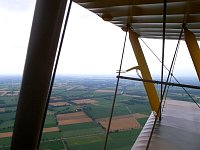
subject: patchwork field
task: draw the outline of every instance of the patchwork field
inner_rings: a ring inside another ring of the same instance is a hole
[[[80,123],[67,125],[63,125],[59,126],[60,130],[61,136],[67,138],[72,138],[78,136],[84,136],[84,137],[93,134],[91,135],[98,134],[104,134],[104,131],[97,123],[93,122],[86,122],[84,123]]]
[[[7,132],[3,133],[0,133],[0,138],[11,137],[13,133],[11,132]]]
[[[81,99],[79,100],[72,100],[72,102],[79,105],[84,104],[92,104],[96,103],[96,101],[91,99]]]
[[[57,127],[51,127],[49,128],[45,128],[43,129],[43,133],[53,132],[58,131],[59,131],[59,128]],[[13,132],[3,132],[5,133],[0,133],[0,138],[11,137],[12,137]]]
[[[59,131],[59,128],[57,127],[52,127],[48,128],[44,128],[43,130],[43,133],[52,132]]]
[[[71,105],[67,102],[50,102],[49,105],[52,106],[68,106]]]
[[[115,79],[105,78],[107,79],[78,78],[59,77],[54,84],[54,86],[50,100],[41,140],[40,149],[61,150],[61,149],[80,150],[91,150],[89,149],[101,150],[105,139],[105,128],[107,128],[108,120],[111,109],[115,86]],[[112,120],[111,131],[108,138],[108,150],[125,150],[130,149],[146,120],[150,110],[146,99],[146,95],[142,90],[143,87],[136,86],[130,82],[123,83],[122,80],[118,93]],[[0,83],[0,109],[0,134],[0,149],[7,150],[5,149],[10,149],[11,138],[12,134],[18,96],[15,96],[14,91],[19,91],[20,84],[13,85],[12,81],[10,85],[5,85],[5,78]]]
[[[67,142],[70,150],[102,150],[105,140],[105,135],[103,134],[92,134],[94,135],[83,136],[79,136],[72,138],[67,139]],[[140,131],[140,129],[134,129],[134,130],[118,132],[114,133],[110,133],[109,135],[107,147],[106,149],[109,150],[130,150],[136,138]]]
[[[121,116],[114,116],[112,119],[110,130],[112,133],[112,131],[116,131],[129,130],[134,128],[135,129],[140,128],[142,127],[138,121],[135,119],[144,118],[148,116],[141,114],[136,113],[138,114],[123,115]],[[102,127],[106,129],[107,129],[108,124],[109,122],[109,118],[104,118],[100,119],[97,119],[96,121],[101,124]]]
[[[129,117],[134,117],[136,119],[145,118],[149,116],[147,115],[138,113],[134,113],[134,114],[127,115],[123,115]]]
[[[62,98],[60,97],[56,97],[52,96],[51,99],[51,100],[55,101],[62,100]]]
[[[66,125],[80,123],[88,122],[92,122],[92,119],[87,116],[83,111],[79,112],[69,113],[64,114],[60,114],[56,115],[56,117],[58,121],[58,125]]]
[[[44,143],[44,141],[40,143],[40,149],[43,150],[62,150],[66,148],[63,146],[63,142],[60,140],[52,140],[50,141],[45,141]]]

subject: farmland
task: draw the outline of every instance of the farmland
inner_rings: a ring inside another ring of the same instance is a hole
[[[112,117],[112,120],[110,130],[111,132],[116,131],[124,131],[132,129],[140,129],[142,127],[138,121],[137,120],[137,119],[142,118],[147,118],[148,116],[143,114],[139,114],[135,113],[137,114],[124,115],[120,116],[116,116]],[[108,124],[109,120],[109,118],[101,118],[96,120],[103,128],[107,129]]]
[[[105,135],[110,113],[115,90],[116,79],[112,77],[78,77],[80,76],[72,77],[68,77],[58,76],[55,81],[49,104],[40,145],[40,149],[47,149],[58,150],[62,149],[77,150],[91,150],[89,149],[101,150],[105,140]],[[119,85],[119,89],[117,95],[108,141],[107,150],[129,150],[143,127],[151,111],[142,83],[133,81],[121,80]],[[9,149],[10,145],[18,99],[20,87],[21,79],[20,77],[2,77],[0,80],[0,149]],[[180,88],[173,87],[172,91],[168,94],[168,98],[172,99],[187,100],[188,98]],[[196,90],[191,90],[192,95],[198,100],[200,100],[200,95]]]
[[[56,117],[58,121],[58,125],[66,125],[79,123],[88,122],[92,122],[92,119],[87,116],[83,111],[79,111],[81,112],[68,113],[64,114],[58,114]]]

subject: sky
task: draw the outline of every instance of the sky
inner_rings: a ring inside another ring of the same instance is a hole
[[[104,21],[99,17],[85,9],[73,3],[66,32],[62,50],[58,68],[57,74],[79,74],[112,75],[116,75],[116,72],[119,68],[125,35],[124,31],[110,23]],[[0,74],[22,74],[27,50],[31,27],[35,4],[35,0],[0,0],[0,26],[1,24],[0,33]],[[196,77],[196,74],[190,57],[184,41],[181,42],[174,72],[175,76],[188,76],[192,75]],[[160,75],[161,64],[145,45],[141,42],[142,47],[150,70],[153,75]],[[138,65],[136,60],[128,38],[127,39],[124,58],[122,69],[125,70]],[[169,68],[176,46],[177,41],[173,40],[174,41],[166,40],[165,64]],[[153,51],[161,58],[162,40],[144,39],[144,40]],[[131,71],[128,75],[136,76],[136,71]]]

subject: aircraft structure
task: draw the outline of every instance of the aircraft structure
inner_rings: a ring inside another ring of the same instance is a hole
[[[73,0],[76,3],[87,9],[103,19],[117,26],[129,35],[129,39],[131,43],[138,65],[126,71],[134,69],[140,70],[141,74],[141,78],[136,78],[121,76],[121,68],[118,72],[117,80],[124,79],[135,80],[143,82],[149,101],[152,111],[152,113],[132,148],[134,150],[139,150],[150,149],[155,150],[159,149],[182,150],[192,150],[199,149],[200,145],[199,139],[200,137],[200,109],[199,104],[194,102],[172,101],[167,101],[163,109],[163,101],[167,85],[178,86],[184,88],[191,88],[200,89],[198,86],[181,84],[177,80],[177,83],[171,83],[170,79],[173,75],[172,71],[173,65],[171,66],[167,80],[165,82],[163,76],[165,45],[165,40],[170,39],[179,41],[185,40],[199,80],[200,80],[200,51],[197,40],[200,39],[200,0],[167,0],[169,1],[152,0]],[[56,56],[58,48],[62,41],[61,34],[65,11],[67,7],[66,24],[68,19],[72,1],[70,0],[61,0],[57,1],[41,0],[37,0],[35,10],[29,43],[20,94],[12,140],[11,149],[37,149],[40,138],[40,134],[48,103],[48,93],[51,88],[51,83],[55,69],[54,63],[57,62]],[[153,80],[140,44],[139,38],[163,39],[162,56],[162,61],[161,80],[157,81]],[[161,89],[160,96],[153,83],[161,84]],[[105,144],[104,149],[107,149]]]

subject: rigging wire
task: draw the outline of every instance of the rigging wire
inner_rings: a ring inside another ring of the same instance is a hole
[[[66,15],[64,24],[63,29],[61,36],[61,39],[59,44],[58,51],[56,59],[55,64],[53,71],[53,72],[50,85],[48,95],[46,104],[45,109],[44,115],[43,118],[42,125],[40,131],[39,139],[37,147],[39,150],[40,140],[41,142],[42,133],[45,121],[48,108],[48,106],[50,99],[52,91],[55,78],[58,64],[59,60],[62,47],[64,38],[67,25],[69,19],[69,15],[71,10],[72,2],[72,0],[70,0],[69,3],[67,13]]]
[[[117,81],[115,91],[112,105],[111,110],[109,121],[106,133],[104,145],[103,150],[107,150],[106,149],[108,138],[109,133],[112,119],[113,114],[114,110],[115,103],[118,89],[119,82],[119,78],[117,78]],[[127,35],[128,31],[128,27],[127,25],[126,32],[123,46],[123,50],[122,52],[120,65],[118,75],[119,77],[121,73],[121,71],[123,60],[124,54],[126,43]]]
[[[165,38],[166,28],[166,24],[167,8],[167,0],[164,0],[163,9],[163,35],[162,50],[162,59],[161,74],[161,81],[162,83],[163,82],[164,66],[164,59],[165,43]],[[161,122],[161,106],[163,99],[163,85],[161,82],[161,87],[160,99],[161,99],[158,110],[157,112],[158,112],[155,117],[155,118],[152,130],[151,131],[149,139],[147,145],[146,150],[148,150],[151,140],[155,127],[158,117],[159,117],[159,118]]]
[[[161,64],[161,60],[159,58],[147,44],[141,37],[140,39],[145,45],[152,53],[158,60]],[[200,108],[200,106],[189,93],[185,88],[186,87],[181,87],[184,91],[196,105]],[[181,84],[178,80],[173,74],[172,72],[171,75],[175,81],[179,84]],[[165,69],[169,72],[169,70],[164,64]]]
[[[161,84],[161,81],[154,80],[150,79],[152,80],[149,80],[138,78],[131,77],[121,76],[116,76],[117,78],[130,80],[137,81],[147,82],[148,83]],[[200,91],[200,86],[191,85],[187,84],[182,84],[170,82],[163,82],[164,85],[169,85],[179,87],[184,87],[194,89],[199,89]]]
[[[117,81],[115,91],[112,105],[111,109],[110,116],[108,124],[106,133],[105,140],[103,148],[103,150],[106,150],[107,143],[108,141],[108,137],[110,129],[112,118],[114,110],[115,103],[118,89],[119,82],[119,78],[117,78]],[[123,49],[122,51],[120,65],[118,75],[119,77],[121,73],[121,71],[123,60],[125,50],[126,42],[128,31],[130,27],[129,24],[130,20],[130,16],[127,17],[126,27],[126,31],[123,45]],[[131,9],[132,11],[131,7],[129,7],[128,12],[128,14],[131,14]],[[129,0],[129,3],[131,3],[131,0]]]
[[[164,60],[165,52],[164,54],[165,50],[165,41],[166,35],[165,37],[166,31],[166,17],[167,13],[166,15],[167,11],[166,13],[167,9],[167,0],[164,0],[163,11],[163,35],[162,50],[162,59],[161,74],[161,82],[163,82],[164,72]],[[160,97],[161,101],[160,102],[159,110],[158,115],[159,113],[159,118],[161,121],[161,107],[163,99],[163,92],[164,94],[163,89],[163,84],[161,84],[161,88]]]
[[[166,82],[172,81],[171,80],[171,78],[174,70],[177,56],[179,48],[180,42],[184,28],[185,25],[183,23],[182,27],[181,32],[180,32],[178,41],[175,52],[174,53],[174,54],[170,68],[168,74]],[[165,85],[163,93],[164,96],[165,94],[165,98],[163,103],[162,110],[163,110],[166,100],[169,88],[169,86]],[[166,95],[165,93],[166,90]]]
[[[186,15],[184,15],[184,17],[182,25],[181,33],[180,33],[177,45],[176,50],[178,54],[178,50],[177,49],[179,49],[180,42],[182,35],[186,22]],[[173,75],[174,70],[175,66],[176,58],[177,60],[177,54],[176,55],[172,69],[171,73],[170,74],[170,70],[168,76],[170,76],[169,82],[171,82],[173,76],[175,78]],[[163,104],[162,111],[163,111],[167,97],[169,91],[169,87],[171,86],[167,86],[166,92]],[[182,88],[184,88],[183,86]],[[172,67],[172,64],[171,65]],[[165,86],[166,88],[166,85]]]
[[[169,87],[171,86],[167,86],[166,90],[166,94],[165,94],[163,103],[162,108],[162,112],[164,109],[165,103],[167,99],[168,91],[169,93]],[[170,76],[169,82],[171,82],[172,78],[172,76]]]

